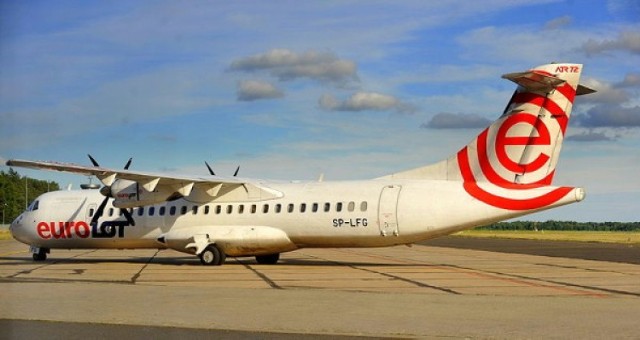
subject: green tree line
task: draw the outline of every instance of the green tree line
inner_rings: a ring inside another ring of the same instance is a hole
[[[499,222],[494,224],[478,228],[476,229],[493,230],[553,230],[576,231],[618,231],[622,232],[635,231],[640,231],[640,222],[586,222],[564,221],[558,221],[550,220],[545,222],[527,221]]]
[[[29,203],[43,193],[50,191],[60,190],[57,182],[33,179],[25,176],[20,176],[17,172],[10,168],[8,172],[0,171],[0,212],[2,214],[2,221],[7,224],[14,220],[25,208],[25,203]]]

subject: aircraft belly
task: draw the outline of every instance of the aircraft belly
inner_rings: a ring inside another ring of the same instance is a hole
[[[168,247],[178,251],[190,253],[197,253],[210,244],[214,244],[221,248],[227,256],[244,256],[263,255],[291,251],[298,248],[289,238],[286,233],[279,229],[267,226],[245,226],[239,225],[223,226],[209,225],[207,226],[187,227],[171,230],[162,236]]]
[[[86,239],[82,240],[72,239],[67,239],[65,240],[46,240],[38,242],[36,245],[42,247],[53,249],[134,249],[138,248],[157,249],[166,248],[163,244],[159,243],[154,240],[144,239],[122,239],[114,240]]]

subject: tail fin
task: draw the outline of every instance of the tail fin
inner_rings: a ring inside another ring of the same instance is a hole
[[[489,182],[503,188],[544,186],[552,183],[560,151],[569,120],[575,96],[590,93],[595,91],[578,84],[582,69],[582,64],[559,64],[551,63],[523,72],[506,74],[501,77],[510,80],[519,85],[501,116],[472,141],[455,155],[446,160],[432,165],[392,174],[382,178],[459,180],[466,182]]]

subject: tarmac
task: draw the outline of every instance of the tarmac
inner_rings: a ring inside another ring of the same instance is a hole
[[[262,338],[269,339],[345,337],[458,338],[640,338],[640,248],[636,246],[566,242],[505,240],[446,237],[410,247],[355,249],[305,249],[283,254],[278,265],[260,265],[250,258],[231,258],[221,267],[204,267],[196,257],[168,250],[53,250],[46,262],[33,262],[26,246],[12,240],[0,241],[0,338],[115,338],[129,337],[140,338]]]

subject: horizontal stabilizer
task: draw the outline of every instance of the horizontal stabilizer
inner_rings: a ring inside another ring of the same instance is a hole
[[[596,92],[598,92],[597,91],[581,84],[579,84],[577,88],[576,93],[577,96],[582,95],[590,94]]]
[[[510,80],[530,91],[539,91],[547,93],[566,81],[543,71],[535,70],[529,70],[531,71],[512,73],[502,75],[502,78]]]

